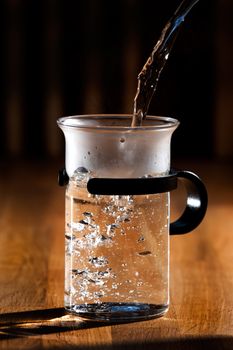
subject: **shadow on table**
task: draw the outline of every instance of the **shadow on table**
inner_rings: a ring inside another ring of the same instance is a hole
[[[0,317],[0,340],[14,338],[30,336],[36,335],[40,335],[65,332],[72,331],[79,329],[90,328],[98,327],[106,325],[106,323],[86,322],[75,316],[71,314],[67,314],[64,308],[55,308],[53,309],[36,310],[1,314]]]
[[[98,327],[109,326],[109,323],[101,322],[86,322],[71,314],[67,314],[64,308],[55,308],[53,309],[37,310],[11,313],[7,313],[0,315],[0,340],[6,340],[24,338],[29,338],[34,336],[65,332]],[[113,345],[109,345],[99,344],[95,346],[86,346],[75,344],[63,345],[62,349],[67,350],[76,350],[100,349],[107,350],[116,349],[133,350],[144,349],[148,350],[152,349],[167,350],[197,350],[201,349],[226,350],[233,350],[233,337],[229,336],[190,336],[188,337],[178,338],[160,339],[151,341],[149,340],[130,341],[126,343],[121,343],[121,339],[117,339]],[[61,345],[58,343],[54,344],[52,342],[45,348],[52,349],[61,349]],[[33,343],[33,349],[43,349],[43,344]],[[7,349],[11,349],[9,343]]]

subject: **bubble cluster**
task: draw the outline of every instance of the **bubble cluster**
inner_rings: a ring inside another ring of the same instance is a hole
[[[108,259],[106,257],[102,256],[98,257],[91,257],[89,258],[89,262],[95,266],[96,267],[104,266],[108,264]]]
[[[76,170],[69,183],[67,195],[65,244],[66,250],[66,265],[65,304],[74,308],[78,305],[108,304],[109,300],[113,302],[121,300],[125,302],[139,300],[147,295],[142,289],[152,286],[153,280],[144,281],[143,276],[146,270],[150,271],[150,265],[146,265],[155,254],[147,236],[144,231],[149,221],[153,220],[155,216],[148,215],[141,205],[137,205],[135,197],[130,195],[126,196],[119,195],[109,196],[89,194],[87,190],[87,180],[94,175],[85,168],[81,167]]]
[[[95,270],[94,271],[88,268],[83,270],[75,269],[72,270],[72,284],[74,288],[76,293],[78,293],[79,300],[84,300],[88,298],[89,300],[94,299],[98,299],[102,297],[106,294],[107,290],[105,286],[109,278],[114,278],[114,274],[111,271],[111,267],[101,271]]]
[[[72,177],[71,176],[71,181],[73,181],[77,182],[80,187],[81,187],[85,186],[87,181],[90,176],[90,172],[84,167],[78,167],[75,171]]]
[[[71,213],[68,217],[67,222],[66,243],[66,254],[68,259],[67,266],[69,265],[71,270],[71,282],[72,286],[66,288],[67,294],[83,302],[94,300],[100,302],[105,296],[120,292],[115,292],[118,288],[120,284],[115,281],[117,274],[117,271],[113,271],[111,266],[114,262],[110,256],[104,256],[102,249],[107,249],[109,255],[109,249],[114,249],[113,245],[118,236],[124,236],[126,233],[125,223],[129,223],[133,212],[133,196],[108,196],[107,200],[102,196],[92,195],[91,199],[94,206],[100,205],[101,211],[106,219],[101,223],[97,214],[87,206],[84,205],[82,200],[74,197],[70,199],[74,204],[73,210],[76,210],[76,214]],[[82,189],[86,187],[88,179],[93,175],[86,168],[80,167],[74,172],[71,181],[74,187]],[[86,209],[80,212],[80,208]],[[86,197],[90,197],[87,192]]]

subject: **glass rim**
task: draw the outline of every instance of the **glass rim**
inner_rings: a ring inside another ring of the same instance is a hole
[[[111,132],[118,131],[126,132],[125,131],[132,132],[153,131],[157,131],[167,129],[172,129],[177,127],[180,123],[177,119],[169,117],[161,116],[157,116],[147,115],[143,122],[141,126],[132,127],[131,124],[126,126],[124,125],[110,125],[98,124],[91,125],[87,123],[87,124],[80,125],[76,122],[79,120],[91,120],[96,121],[100,120],[105,121],[113,119],[114,120],[132,120],[132,114],[91,114],[75,115],[59,117],[57,121],[58,126],[62,129],[64,128],[71,129],[91,131],[107,131]]]

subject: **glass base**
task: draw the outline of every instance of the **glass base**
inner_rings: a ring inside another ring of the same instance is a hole
[[[69,307],[65,307],[67,311],[77,315],[82,318],[87,320],[98,321],[123,322],[130,322],[150,319],[160,317],[164,315],[168,310],[168,305],[158,305],[142,303],[101,303],[99,304],[84,304],[74,305]]]

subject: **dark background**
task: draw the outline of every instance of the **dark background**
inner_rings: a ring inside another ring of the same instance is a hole
[[[62,134],[55,123],[58,116],[91,113],[133,113],[133,99],[136,92],[137,76],[148,57],[164,26],[180,2],[175,0],[118,0],[114,2],[105,0],[3,0],[0,4],[1,45],[0,66],[0,113],[1,117],[0,138],[0,153],[2,159],[47,159],[64,157],[64,143]],[[169,116],[177,118],[182,122],[173,139],[173,155],[179,157],[208,158],[231,158],[233,154],[231,106],[233,97],[232,64],[233,7],[230,0],[201,0],[190,13],[182,27],[167,64],[161,76],[157,92],[153,99],[149,110],[149,114]]]

